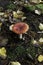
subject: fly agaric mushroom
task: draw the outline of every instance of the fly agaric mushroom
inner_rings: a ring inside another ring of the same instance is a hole
[[[26,33],[28,31],[29,27],[29,25],[23,22],[19,22],[10,26],[10,30],[14,32],[15,33],[20,35],[20,39],[22,39],[22,34]]]

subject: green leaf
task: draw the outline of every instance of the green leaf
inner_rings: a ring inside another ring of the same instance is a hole
[[[37,6],[37,8],[38,8],[42,10],[43,10],[43,4],[39,4],[35,6]]]
[[[25,7],[27,8],[27,9],[32,11],[35,10],[35,6],[31,5]]]

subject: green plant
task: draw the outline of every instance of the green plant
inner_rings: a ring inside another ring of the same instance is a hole
[[[13,2],[10,1],[9,5],[7,5],[7,9],[9,9],[14,10],[16,7]]]
[[[39,9],[43,10],[43,4],[37,4],[38,5],[36,5],[38,9],[39,7]]]

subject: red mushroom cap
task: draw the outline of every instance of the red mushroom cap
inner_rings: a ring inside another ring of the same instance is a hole
[[[21,22],[17,22],[19,23],[14,24],[12,28],[12,31],[16,33],[17,34],[22,34],[27,32],[29,28],[29,25],[25,23]]]

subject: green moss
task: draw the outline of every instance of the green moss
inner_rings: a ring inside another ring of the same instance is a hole
[[[37,53],[37,50],[34,46],[30,45],[26,50],[27,50],[27,54],[30,54],[34,59]]]
[[[10,1],[9,5],[7,5],[7,9],[9,9],[14,10],[16,7],[13,2]]]
[[[37,4],[38,5],[36,5],[38,9],[39,7],[39,9],[43,10],[43,4]]]
[[[23,46],[18,46],[15,50],[15,51],[17,55],[21,55],[24,54],[25,50]]]
[[[27,6],[26,5],[27,10],[31,10],[31,11],[35,10],[35,6],[31,5]]]

